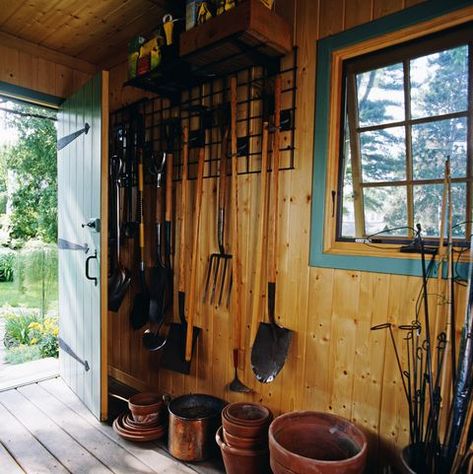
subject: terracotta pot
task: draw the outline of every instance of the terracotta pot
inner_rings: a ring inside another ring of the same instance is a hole
[[[263,436],[259,438],[247,438],[238,436],[234,436],[229,433],[223,427],[223,438],[225,443],[232,447],[243,449],[262,449],[268,447],[268,438],[266,431]]]
[[[222,416],[231,422],[241,424],[248,426],[260,425],[268,423],[268,426],[273,417],[272,413],[268,408],[263,405],[255,403],[236,402],[228,405],[225,408],[222,412]]]
[[[267,449],[257,450],[240,449],[238,448],[232,447],[225,443],[222,437],[224,428],[220,427],[217,432],[215,438],[219,447],[220,447],[225,467],[226,474],[265,474],[270,472],[269,463],[269,453]]]
[[[160,394],[152,392],[141,392],[130,397],[128,401],[128,405],[134,421],[141,423],[152,423],[158,421],[164,406],[164,402]]]
[[[294,412],[281,415],[272,422],[269,429],[269,445],[272,470],[277,474],[291,472],[298,474],[348,474],[363,473],[366,464],[367,452],[367,440],[362,431],[349,421],[339,416],[323,413],[306,411],[308,412]],[[283,469],[277,470],[281,465]]]
[[[269,425],[272,420],[272,414],[269,409],[261,405],[248,403],[235,403],[226,406],[222,412],[222,423],[226,433],[234,437],[249,438],[253,438],[256,442],[267,437]]]
[[[176,398],[170,402],[168,407],[169,415],[169,425],[168,448],[171,455],[178,459],[186,461],[201,461],[205,460],[213,454],[217,449],[214,439],[215,433],[220,423],[221,412],[226,403],[224,400],[205,394],[191,394]]]

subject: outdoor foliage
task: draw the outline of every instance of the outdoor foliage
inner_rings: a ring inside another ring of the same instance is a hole
[[[57,176],[56,153],[56,130],[53,121],[34,117],[22,117],[12,116],[11,123],[17,127],[19,138],[18,144],[5,151],[8,168],[15,174],[18,185],[12,196],[12,208],[10,236],[14,239],[25,241],[31,238],[40,238],[46,242],[55,242],[57,238]],[[22,111],[28,112],[28,106],[21,106]]]
[[[27,345],[31,344],[30,331],[30,323],[39,322],[40,320],[38,312],[30,309],[23,308],[16,311],[7,312],[4,317],[5,319],[5,324],[4,345],[8,348],[18,346],[22,344]]]
[[[30,344],[38,346],[42,357],[59,357],[58,335],[59,331],[57,318],[52,318],[48,317],[41,322],[33,322],[28,325],[29,330]]]
[[[30,361],[39,359],[42,357],[40,352],[40,348],[36,346],[20,345],[10,348],[5,354],[5,361],[10,364],[19,364]]]
[[[33,358],[48,357],[58,357],[59,350],[58,343],[58,332],[59,334],[58,319],[55,317],[40,318],[38,310],[23,308],[19,309],[7,308],[4,310],[5,326],[4,345],[7,347],[6,356],[7,361],[9,353],[14,360],[18,359],[18,363],[23,362],[21,353],[26,351],[29,354],[36,354],[39,356]],[[36,349],[24,349],[32,346]]]
[[[9,282],[13,281],[14,277],[15,259],[15,252],[9,249],[0,248],[0,282]]]
[[[47,311],[53,309],[57,303],[58,259],[57,246],[50,244],[45,244],[39,241],[28,241],[22,249],[17,252],[15,271],[15,283],[20,294],[30,294],[34,292],[39,296],[36,305],[40,307],[40,314],[45,315]]]

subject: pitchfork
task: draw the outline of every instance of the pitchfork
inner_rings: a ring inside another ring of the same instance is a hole
[[[232,255],[227,253],[226,254],[224,242],[225,215],[227,169],[227,144],[229,132],[229,115],[228,104],[224,102],[217,111],[217,118],[220,131],[221,147],[221,151],[219,175],[218,200],[217,229],[217,239],[219,252],[210,254],[208,264],[203,299],[206,303],[208,299],[211,304],[215,303],[218,283],[220,279],[220,284],[217,307],[221,304],[224,289],[226,285],[227,275],[232,273],[228,271],[231,264]],[[212,289],[209,288],[212,281]],[[228,283],[229,290],[230,292],[230,283]]]

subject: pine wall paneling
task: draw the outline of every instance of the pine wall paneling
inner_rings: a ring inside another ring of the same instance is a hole
[[[0,81],[12,84],[51,95],[66,98],[88,81],[99,68],[91,64],[42,47],[37,46],[27,41],[21,40],[0,31]]]
[[[248,395],[231,393],[225,386],[233,379],[232,358],[231,316],[225,308],[216,309],[199,301],[195,324],[203,328],[189,377],[159,369],[159,355],[146,353],[141,344],[141,330],[134,333],[129,329],[128,316],[132,295],[128,294],[119,314],[110,314],[111,374],[139,388],[149,387],[177,395],[189,392],[204,391],[231,401],[252,400],[267,404],[276,414],[297,409],[321,410],[346,416],[364,428],[370,435],[371,462],[377,463],[378,446],[401,447],[408,441],[407,411],[389,335],[383,331],[373,332],[368,329],[373,325],[388,321],[396,325],[410,323],[414,317],[417,297],[421,287],[421,278],[308,267],[313,148],[315,81],[315,43],[317,39],[416,4],[418,0],[297,0],[284,3],[285,14],[294,19],[294,41],[298,48],[298,59],[295,170],[280,173],[280,235],[279,239],[276,314],[280,324],[294,331],[294,338],[285,367],[273,383],[261,386],[255,379],[250,368],[251,332],[258,325],[250,321],[254,272],[259,175],[240,176],[240,229],[243,273],[242,312],[244,326],[239,377],[256,392]],[[216,180],[205,178],[199,258],[199,294],[202,294],[208,255],[216,249],[215,230]],[[144,95],[138,91],[121,88],[126,76],[126,63],[111,70],[111,108],[118,108]],[[432,295],[431,300],[434,318],[439,304]],[[460,287],[456,301],[463,302],[466,294]],[[398,331],[394,329],[399,347],[404,343]],[[131,265],[130,248],[123,264]],[[431,281],[431,291],[435,294],[437,282]],[[458,309],[460,326],[463,308]],[[179,192],[180,183],[175,183],[175,193]],[[190,249],[186,248],[187,254],[190,262]],[[187,230],[191,236],[191,221]]]

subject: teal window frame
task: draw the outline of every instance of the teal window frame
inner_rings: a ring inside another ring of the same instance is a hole
[[[324,252],[324,233],[325,217],[326,183],[328,163],[329,147],[328,143],[329,137],[331,62],[332,53],[338,50],[433,19],[471,5],[471,0],[428,0],[415,6],[326,38],[318,41],[317,48],[316,92],[315,113],[314,150],[312,189],[311,228],[309,266],[415,276],[422,276],[422,271],[420,259],[410,259],[386,257],[379,257],[347,254],[343,255]]]

